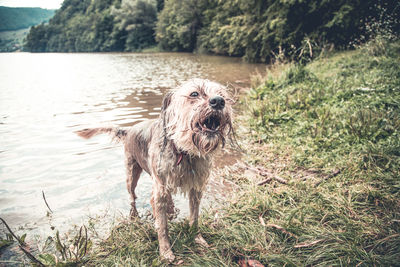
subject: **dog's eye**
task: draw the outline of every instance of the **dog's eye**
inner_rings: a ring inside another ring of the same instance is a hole
[[[195,97],[199,96],[199,93],[195,91],[196,92],[192,92],[190,95],[191,97]]]

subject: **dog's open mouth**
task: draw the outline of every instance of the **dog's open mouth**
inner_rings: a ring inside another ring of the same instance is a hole
[[[216,132],[220,129],[221,123],[221,118],[215,115],[210,115],[203,121],[199,123],[198,121],[197,126],[202,132],[210,133],[214,133]]]

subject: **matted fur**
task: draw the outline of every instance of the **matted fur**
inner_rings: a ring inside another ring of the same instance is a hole
[[[232,101],[225,87],[217,83],[200,79],[194,79],[167,93],[163,100],[161,113],[158,119],[145,121],[135,125],[129,129],[103,128],[85,129],[77,132],[81,137],[88,138],[101,133],[109,133],[113,138],[123,142],[126,156],[127,178],[127,187],[132,199],[131,208],[131,216],[137,216],[135,204],[135,189],[142,170],[150,174],[154,182],[151,200],[160,247],[160,255],[169,261],[173,261],[175,257],[172,252],[168,236],[167,221],[167,214],[174,212],[171,194],[179,192],[189,195],[190,214],[189,219],[191,225],[197,225],[200,201],[209,177],[214,151],[225,145],[225,138],[233,133],[232,128]],[[218,106],[211,105],[210,99],[217,99],[222,99]],[[202,237],[198,235],[197,242],[206,243]]]

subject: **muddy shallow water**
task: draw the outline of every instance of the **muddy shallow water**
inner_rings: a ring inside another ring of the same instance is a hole
[[[86,54],[45,54],[11,53],[0,55],[0,214],[13,228],[34,229],[39,233],[48,231],[49,219],[42,192],[52,210],[51,224],[61,228],[72,223],[80,224],[90,216],[107,213],[111,218],[117,213],[128,214],[130,205],[129,196],[126,190],[123,151],[121,145],[112,144],[108,136],[99,136],[89,140],[84,140],[77,137],[73,132],[82,128],[114,125],[126,127],[131,126],[140,121],[158,117],[162,97],[165,92],[186,80],[197,77],[210,79],[237,87],[248,87],[251,74],[262,73],[265,69],[265,65],[245,64],[240,59],[177,53],[146,54],[124,53]],[[151,178],[144,172],[137,188],[137,204],[139,211],[149,210]],[[182,198],[178,197],[177,201],[182,202]]]

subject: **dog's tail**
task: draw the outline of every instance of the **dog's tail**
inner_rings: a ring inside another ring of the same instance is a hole
[[[87,139],[99,134],[106,133],[112,136],[113,141],[124,141],[127,135],[127,130],[118,128],[113,128],[109,127],[111,128],[90,128],[81,130],[74,132],[77,134],[81,137]]]

